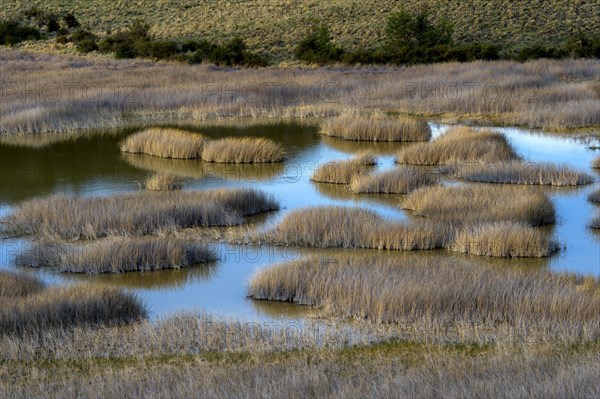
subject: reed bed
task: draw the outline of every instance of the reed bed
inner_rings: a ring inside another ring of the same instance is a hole
[[[231,226],[243,223],[243,217],[269,211],[277,210],[279,206],[273,196],[254,189],[220,189],[207,191],[138,192],[107,197],[85,198],[76,196],[56,195],[31,199],[17,205],[12,213],[2,220],[6,230],[21,234],[57,236],[68,239],[93,239],[110,235],[146,235],[164,231],[170,231],[192,227]]]
[[[359,141],[409,142],[420,141],[428,141],[431,137],[431,130],[428,124],[425,120],[416,118],[388,116],[381,112],[377,112],[367,116],[359,114],[355,112],[347,112],[341,115],[327,119],[320,124],[320,133],[327,136],[342,138],[346,140]]]
[[[178,269],[216,260],[215,254],[204,245],[175,238],[153,238],[140,239],[122,238],[112,238],[81,245],[64,244],[48,242],[35,244],[28,250],[18,255],[15,259],[16,266],[33,267],[51,267],[61,272],[94,274],[105,273],[142,272],[169,269]]]
[[[215,140],[206,141],[202,155],[202,159],[207,162],[226,163],[273,163],[282,162],[285,157],[285,151],[282,145],[271,140],[263,138],[247,137],[241,138],[226,138]]]
[[[45,397],[60,398],[71,397],[74,391],[81,398],[131,398],[136,397],[185,398],[237,398],[241,397],[264,398],[297,398],[311,396],[323,398],[407,398],[450,397],[471,398],[492,397],[515,398],[524,396],[538,398],[597,398],[600,394],[600,388],[597,382],[599,356],[595,349],[573,356],[566,350],[552,350],[549,346],[543,349],[484,351],[475,346],[470,354],[459,345],[441,350],[432,346],[410,348],[401,345],[390,344],[377,347],[359,347],[342,351],[304,352],[257,356],[244,360],[233,356],[197,355],[168,358],[161,361],[150,359],[127,359],[123,361],[89,360],[82,365],[66,362],[50,363],[5,362],[0,369],[6,379],[0,390],[2,398]]]
[[[5,276],[2,271],[0,280],[15,279],[16,285],[13,296],[3,296],[3,305],[0,311],[0,335],[12,335],[21,336],[26,333],[32,334],[57,328],[67,328],[81,325],[120,324],[138,321],[146,317],[146,310],[144,306],[135,294],[123,291],[112,287],[93,285],[77,285],[62,287],[53,286],[45,288],[41,282],[27,281],[27,293],[23,288],[23,279],[30,279],[26,277]]]
[[[332,117],[354,108],[374,109],[419,115],[435,115],[439,118],[468,118],[492,120],[496,123],[557,130],[599,125],[597,79],[600,69],[596,60],[541,60],[522,63],[502,61],[492,62],[450,63],[404,67],[369,66],[357,68],[253,68],[233,70],[206,66],[146,62],[138,60],[111,60],[101,57],[84,57],[9,50],[1,52],[0,59],[5,75],[10,77],[17,90],[7,90],[0,114],[0,135],[59,133],[127,126],[136,123],[187,121],[274,118],[297,118],[303,120]],[[51,101],[40,101],[40,90],[24,88],[43,88],[51,85],[60,88],[74,87],[74,90],[56,90]],[[97,96],[90,100],[88,85],[98,88]],[[494,95],[491,99],[489,86],[480,82],[494,82]],[[448,99],[447,88],[458,95]],[[125,93],[114,88],[128,88]],[[247,87],[253,88],[249,97]]]
[[[401,150],[397,156],[396,162],[402,164],[425,165],[442,165],[457,164],[467,162],[496,162],[516,159],[517,155],[503,134],[486,130],[479,131],[466,127],[455,127],[428,143],[417,143]]]
[[[313,174],[311,180],[317,182],[339,184],[350,184],[355,177],[367,174],[372,170],[372,166],[377,165],[377,159],[373,154],[367,151],[368,152],[360,152],[354,155],[350,159],[343,161],[334,161],[323,164],[318,167]]]
[[[547,236],[544,232],[521,223],[507,222],[497,222],[481,224],[466,228],[458,233],[451,247],[452,250],[473,255],[478,255],[496,257],[506,257],[510,258],[521,257],[547,257],[559,249],[558,243]]]
[[[592,162],[592,168],[596,169],[600,169],[600,156],[599,156],[595,158],[594,159]]]
[[[588,199],[590,202],[599,203],[600,203],[600,188],[593,191],[593,192],[588,195]]]
[[[290,302],[321,308],[326,314],[380,323],[415,324],[435,320],[441,326],[468,321],[474,326],[488,324],[499,326],[527,326],[533,330],[545,331],[551,335],[561,330],[575,329],[593,339],[599,338],[600,316],[600,282],[597,278],[555,274],[549,272],[529,273],[510,269],[498,270],[467,262],[459,265],[449,260],[413,260],[409,262],[366,256],[361,259],[340,256],[336,258],[325,258],[312,257],[273,266],[259,271],[250,281],[248,295],[254,299]]]
[[[563,186],[573,186],[590,184],[594,182],[594,177],[584,172],[573,169],[566,165],[558,165],[547,162],[541,163],[533,163],[518,161],[510,161],[508,162],[502,162],[489,165],[484,164],[466,165],[459,167],[456,172],[456,176],[461,179],[469,181],[506,184],[542,185]]]
[[[287,214],[279,224],[272,230],[258,236],[257,241],[276,245],[317,247],[324,248],[358,248],[400,250],[423,250],[447,247],[455,232],[451,225],[444,223],[410,223],[394,222],[384,219],[374,212],[359,208],[330,206],[299,209]]]
[[[503,221],[522,222],[534,226],[549,224],[555,221],[555,210],[552,201],[541,191],[527,187],[522,187],[479,185],[468,185],[466,186],[444,186],[424,187],[416,190],[409,194],[402,203],[402,207],[413,211],[413,215],[461,224],[479,222],[499,222]]]
[[[156,173],[153,175],[148,177],[145,182],[144,186],[147,190],[154,191],[171,191],[183,189],[182,188],[181,180],[177,176],[167,173]]]
[[[359,175],[354,177],[350,185],[351,190],[356,193],[383,194],[406,194],[420,187],[432,185],[436,184],[436,180],[432,174],[416,168],[404,167],[398,167],[392,170],[380,173],[368,175]]]
[[[165,158],[190,159],[200,159],[206,138],[203,135],[192,133],[177,129],[163,128],[150,128],[134,134],[123,141],[120,148],[122,152],[141,154],[145,154]]]

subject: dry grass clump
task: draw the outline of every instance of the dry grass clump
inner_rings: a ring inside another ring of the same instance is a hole
[[[403,208],[412,210],[415,215],[440,220],[444,220],[462,224],[470,222],[496,222],[505,221],[522,222],[535,226],[553,223],[555,219],[555,211],[552,201],[541,191],[523,187],[479,185],[468,185],[466,186],[439,186],[419,188],[408,195],[402,204]]]
[[[205,142],[203,151],[201,156],[204,161],[220,163],[266,163],[283,162],[285,155],[285,151],[282,145],[271,140],[263,138],[247,137],[241,138],[225,138],[216,140],[212,140]]]
[[[357,153],[348,160],[342,161],[333,161],[320,165],[315,171],[310,179],[316,182],[340,184],[350,184],[353,178],[366,174],[372,170],[371,166],[376,165],[377,161],[375,156],[371,153],[367,151]]]
[[[121,151],[130,153],[145,154],[165,158],[194,159],[200,159],[206,138],[203,135],[192,133],[177,129],[163,128],[150,128],[134,134],[128,137],[121,145]]]
[[[479,255],[497,257],[545,257],[559,249],[558,243],[550,238],[543,232],[530,226],[521,223],[507,222],[496,222],[476,225],[465,229],[459,232],[454,240],[451,248],[455,251],[475,255]]]
[[[243,223],[243,217],[278,209],[278,204],[272,195],[253,189],[219,189],[207,191],[138,192],[107,197],[87,198],[63,195],[55,195],[28,200],[16,206],[13,212],[2,220],[8,230],[21,234],[37,234],[55,236],[70,239],[93,239],[113,234],[132,235],[147,235],[163,230],[173,230],[191,227],[230,226]]]
[[[565,165],[557,165],[550,163],[530,163],[518,161],[505,162],[495,163],[491,165],[480,164],[474,165],[467,165],[460,167],[456,173],[457,177],[468,181],[509,184],[540,185],[567,186],[574,186],[594,183],[594,179],[590,174],[575,170]]]
[[[38,279],[34,277],[19,273],[20,274],[6,271],[0,271],[0,299],[7,298],[25,297],[26,296],[37,293],[44,289],[45,285]]]
[[[105,240],[82,245],[76,245],[53,243],[46,243],[36,244],[32,248],[16,257],[15,264],[19,266],[34,267],[52,267],[61,272],[98,274],[99,273],[119,273],[137,271],[150,271],[166,269],[177,269],[216,260],[216,255],[204,245],[175,238],[144,238],[140,239],[120,238],[110,238]]]
[[[600,169],[600,156],[597,156],[592,162],[592,168],[596,169]]]
[[[370,193],[375,194],[379,193],[386,194],[406,194],[420,187],[436,184],[436,180],[432,174],[416,168],[403,167],[399,167],[392,170],[380,173],[369,175],[359,175],[354,177],[350,186],[351,190],[357,193]]]
[[[495,162],[516,159],[517,155],[503,134],[487,130],[477,131],[467,127],[455,127],[429,143],[417,143],[401,150],[396,159],[397,163],[403,164],[426,165],[442,165],[469,162]]]
[[[277,245],[287,245],[329,248],[359,248],[401,250],[433,249],[446,247],[455,233],[450,225],[443,223],[414,223],[410,224],[390,221],[381,217],[374,212],[359,208],[330,206],[322,207],[305,208],[291,212],[272,230],[261,235],[258,240]]]
[[[323,308],[326,313],[340,317],[364,319],[374,322],[407,324],[420,323],[435,320],[439,326],[467,322],[477,325],[527,327],[534,331],[553,331],[575,329],[597,338],[600,325],[600,280],[592,277],[583,278],[546,272],[530,273],[514,270],[495,270],[482,265],[426,259],[406,261],[368,256],[361,258],[346,256],[326,259],[314,257],[278,265],[260,270],[251,280],[248,293],[254,299],[286,301]]]
[[[168,191],[181,190],[182,186],[180,179],[176,176],[171,174],[165,173],[157,173],[147,178],[144,185],[147,190],[156,191]]]
[[[0,282],[11,278],[16,283],[13,295],[3,296],[3,305],[0,309],[0,335],[21,335],[25,333],[31,334],[55,328],[66,328],[80,325],[117,324],[133,322],[146,317],[146,309],[135,294],[106,286],[76,285],[64,287],[51,287],[45,288],[40,281],[35,282],[27,280],[24,288],[23,281],[28,277],[22,277],[0,272]]]
[[[406,141],[428,141],[431,137],[431,130],[427,122],[422,119],[403,117],[387,116],[381,112],[366,116],[351,112],[327,119],[321,123],[320,129],[320,133],[328,136],[337,137],[348,140],[379,141],[395,142]]]
[[[600,189],[596,189],[591,193],[590,194],[589,193],[588,200],[595,203],[600,203]]]

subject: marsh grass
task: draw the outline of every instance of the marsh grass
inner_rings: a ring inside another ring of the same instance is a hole
[[[35,244],[28,250],[18,255],[15,259],[15,265],[29,267],[51,267],[61,272],[97,274],[102,273],[120,273],[137,271],[141,272],[168,269],[177,269],[217,260],[216,256],[207,246],[194,242],[190,242],[175,238],[146,238],[136,239],[120,238],[111,238],[80,245],[47,242]]]
[[[327,136],[342,138],[342,139],[356,141],[394,142],[407,141],[428,141],[431,137],[431,130],[428,124],[425,120],[407,117],[386,116],[383,112],[377,112],[370,115],[361,115],[356,112],[347,112],[341,115],[327,119],[320,124],[320,133]]]
[[[402,203],[402,207],[413,211],[413,215],[461,224],[479,222],[499,222],[503,221],[522,222],[534,226],[549,224],[555,221],[555,211],[552,201],[542,192],[533,188],[492,185],[468,185],[466,186],[445,186],[423,187],[408,194]]]
[[[444,165],[468,162],[496,162],[516,159],[517,155],[503,134],[487,130],[477,131],[467,127],[455,127],[428,143],[417,143],[400,150],[395,161],[401,164],[426,165]]]
[[[549,238],[547,234],[540,230],[521,223],[509,222],[496,222],[494,223],[485,223],[466,228],[459,232],[454,240],[451,249],[458,252],[476,255],[513,258],[518,257],[547,257],[560,248],[557,242]]]
[[[45,284],[35,277],[23,274],[6,271],[0,271],[0,298],[4,299],[5,298],[9,299],[14,298],[23,297],[40,292],[45,288]]]
[[[455,231],[449,224],[424,222],[411,224],[386,220],[374,212],[358,208],[334,206],[325,206],[296,210],[286,215],[283,219],[275,228],[252,239],[276,245],[317,247],[324,248],[358,248],[400,250],[408,250],[444,248],[449,244],[449,240],[454,236]]]
[[[124,152],[138,154],[145,154],[165,158],[190,159],[200,159],[206,138],[203,135],[192,133],[177,129],[163,128],[150,128],[134,134],[126,138],[121,144],[121,151]]]
[[[327,313],[339,317],[363,320],[380,323],[416,324],[434,320],[441,326],[468,321],[474,325],[512,326],[517,330],[526,326],[533,331],[543,331],[550,336],[561,330],[575,329],[592,340],[597,338],[600,325],[600,283],[597,278],[555,274],[550,272],[528,273],[509,269],[495,270],[478,264],[425,259],[407,262],[370,256],[360,258],[344,256],[325,258],[311,257],[270,267],[257,272],[251,280],[248,291],[249,296],[255,299],[292,302],[321,308]]]
[[[363,151],[353,155],[350,159],[343,161],[332,161],[321,165],[316,169],[311,178],[315,182],[339,184],[350,184],[353,178],[369,173],[377,163],[376,157],[371,153],[367,151]]]
[[[600,156],[599,156],[595,158],[594,158],[592,162],[592,168],[596,169],[600,169]]]
[[[282,145],[266,138],[245,137],[241,138],[227,138],[205,141],[202,159],[207,162],[226,163],[271,163],[282,162],[285,157],[285,151]]]
[[[350,185],[351,190],[356,193],[381,194],[406,194],[420,187],[425,186],[434,185],[436,181],[435,177],[430,173],[416,168],[404,167],[398,167],[388,171],[367,175],[358,175],[353,178]]]
[[[31,278],[12,275],[0,272],[0,280],[13,279],[15,283],[14,295],[7,295],[3,297],[3,305],[0,309],[0,335],[13,335],[34,334],[47,330],[58,328],[65,328],[82,325],[117,324],[134,322],[146,317],[146,311],[145,307],[135,294],[111,287],[98,285],[75,285],[63,287],[52,286],[47,288],[39,281],[28,280]],[[11,288],[6,286],[7,291]]]
[[[591,193],[589,194],[588,199],[590,202],[599,203],[600,203],[600,189],[596,189]]]
[[[600,215],[596,215],[592,220],[589,225],[590,228],[595,229],[600,229]]]
[[[157,173],[146,179],[144,186],[147,190],[154,191],[169,191],[180,190],[182,187],[181,180],[176,176],[171,174],[165,173]]]
[[[87,198],[63,195],[33,198],[16,206],[13,212],[2,220],[6,229],[19,234],[57,236],[68,239],[93,239],[110,235],[146,235],[165,230],[171,231],[189,227],[229,226],[243,224],[243,217],[278,209],[278,205],[273,196],[254,189],[219,189],[207,191],[138,192],[107,197]]]
[[[594,177],[584,172],[573,169],[566,165],[558,165],[547,162],[543,163],[532,163],[516,161],[487,164],[482,164],[466,165],[459,167],[455,175],[459,178],[468,181],[493,183],[510,184],[537,185],[568,186],[573,186],[590,184],[594,182]]]

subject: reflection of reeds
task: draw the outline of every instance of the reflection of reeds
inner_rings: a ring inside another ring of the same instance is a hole
[[[581,278],[544,272],[534,274],[511,270],[494,270],[468,261],[457,263],[449,261],[416,261],[382,260],[375,256],[358,259],[349,256],[323,258],[312,257],[260,270],[251,280],[248,293],[255,299],[286,301],[319,307],[335,316],[369,320],[374,322],[425,325],[432,321],[448,326],[469,321],[475,329],[479,325],[507,326],[519,329],[525,328],[551,336],[566,334],[577,326],[578,331],[593,331],[600,326],[600,282],[595,277]]]
[[[591,193],[590,194],[589,193],[588,200],[595,203],[600,203],[600,189],[596,189]]]
[[[216,260],[215,255],[205,246],[199,243],[189,242],[174,238],[145,238],[141,239],[119,238],[111,238],[82,245],[61,244],[51,242],[36,244],[29,250],[21,254],[15,258],[15,264],[19,266],[34,267],[52,267],[61,272],[98,274],[99,273],[119,273],[137,271],[152,271],[166,269],[177,269]]]
[[[167,191],[180,190],[182,187],[180,180],[176,176],[166,173],[157,173],[148,177],[146,180],[144,185],[147,190],[156,191]]]
[[[411,145],[411,143],[403,142],[377,142],[353,141],[327,136],[321,136],[321,142],[334,149],[340,152],[351,154],[363,151],[368,151],[376,155],[393,155],[398,153],[400,149]]]
[[[168,159],[139,154],[123,153],[122,158],[128,163],[137,168],[158,173],[165,173],[184,178],[189,178],[200,179],[205,177],[203,162],[196,160]]]
[[[166,158],[189,159],[200,159],[206,138],[202,135],[193,133],[177,129],[161,128],[150,128],[134,134],[126,138],[121,144],[121,151],[136,154],[146,154]]]
[[[454,223],[493,222],[506,221],[523,222],[534,226],[547,224],[555,222],[555,211],[552,203],[545,194],[537,190],[521,187],[479,185],[469,186],[449,187],[445,186],[425,187],[415,190],[406,197],[402,205],[406,209],[410,209],[416,215],[434,219],[450,221]]]
[[[376,158],[369,152],[359,152],[348,160],[342,161],[333,161],[320,165],[315,171],[311,179],[316,182],[342,184],[349,184],[355,177],[366,174],[372,170],[371,166],[376,164]]]
[[[267,163],[282,162],[285,155],[285,151],[281,145],[271,140],[263,138],[245,137],[241,138],[226,138],[215,140],[210,140],[205,143],[202,155],[202,159],[207,162],[228,163]]]
[[[511,161],[507,162],[494,163],[490,165],[483,164],[467,165],[458,168],[456,175],[459,178],[470,181],[481,182],[511,184],[540,185],[567,186],[585,185],[594,182],[594,178],[588,174],[580,171],[575,170],[565,165],[557,165],[550,163],[529,163],[518,161]]]
[[[507,222],[488,223],[465,228],[457,234],[452,245],[452,249],[458,252],[478,255],[500,257],[544,257],[548,256],[559,248],[558,244],[550,238],[542,231],[521,223]]]
[[[477,131],[467,127],[452,128],[452,129],[428,143],[417,143],[400,150],[396,159],[396,163],[422,165],[441,165],[468,162],[493,162],[509,160],[517,158],[516,154],[502,133],[487,131]]]
[[[420,187],[435,184],[436,180],[430,173],[419,169],[406,167],[399,167],[385,172],[367,175],[360,175],[353,178],[350,186],[351,190],[357,193],[384,194],[406,194]]]
[[[3,297],[3,305],[0,309],[0,335],[23,335],[58,328],[65,328],[81,325],[117,324],[135,321],[145,317],[146,311],[143,305],[135,295],[112,287],[92,285],[77,285],[62,287],[35,288],[23,295],[23,282],[15,287],[16,296],[10,295]],[[0,275],[0,281],[7,279]],[[37,282],[37,286],[43,285]]]
[[[228,226],[241,224],[245,216],[278,209],[278,205],[272,196],[255,189],[241,189],[225,190],[221,189],[208,191],[139,192],[108,197],[89,198],[61,195],[56,195],[31,199],[16,206],[15,211],[3,220],[9,230],[25,234],[45,234],[67,238],[76,238],[91,239],[113,234],[138,235],[152,234],[162,230],[175,230],[188,227]]]
[[[388,142],[413,141],[428,141],[431,137],[431,130],[426,120],[404,117],[387,116],[380,112],[372,114],[368,116],[359,114],[354,112],[348,112],[338,116],[327,119],[321,123],[320,130],[321,134],[356,141],[384,141]]]

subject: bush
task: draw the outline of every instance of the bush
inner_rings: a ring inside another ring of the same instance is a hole
[[[74,43],[78,50],[83,53],[87,53],[92,51],[96,51],[99,49],[96,36],[90,32],[83,29],[79,29],[73,33],[70,38],[70,41]]]
[[[31,26],[27,26],[15,20],[7,20],[3,21],[0,21],[0,45],[13,45],[28,40],[36,40],[41,38],[41,32],[36,28]]]
[[[299,42],[294,50],[294,54],[296,58],[302,61],[322,65],[333,63],[341,60],[344,53],[343,50],[332,43],[328,27],[324,25],[314,26],[310,34],[305,38]]]

